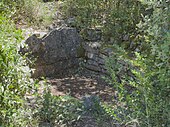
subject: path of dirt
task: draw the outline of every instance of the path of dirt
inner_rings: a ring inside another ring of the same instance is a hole
[[[104,81],[99,78],[88,78],[92,76],[91,74],[86,74],[89,76],[75,76],[63,78],[54,78],[48,79],[48,81],[51,85],[51,93],[56,96],[60,96],[69,95],[78,99],[81,100],[84,96],[89,95],[94,95],[99,96],[102,102],[111,103],[113,102],[114,92],[114,88],[111,86],[107,85]],[[83,116],[81,121],[76,122],[75,125],[71,126],[72,127],[115,127],[115,126],[111,124],[112,120],[102,121],[104,125],[97,125],[97,121],[96,120],[93,116],[88,115],[84,115],[86,116]],[[32,28],[25,26],[21,23],[22,24],[17,24],[17,27],[20,28],[24,31],[24,35],[25,39],[29,37],[29,36],[33,34],[37,34],[41,36],[44,36],[48,30],[35,30]],[[42,127],[49,127],[51,126],[47,123],[43,123],[43,126],[39,126]],[[32,96],[28,96],[28,98],[33,100]],[[54,24],[58,24],[58,19],[57,20],[53,22],[57,22]]]
[[[114,95],[114,91],[113,87],[109,86],[104,82],[101,80],[94,79],[83,77],[66,77],[68,78],[56,79],[51,79],[47,81],[52,85],[51,90],[52,94],[57,96],[68,95],[69,95],[76,98],[80,99],[84,96],[89,95],[96,95],[100,97],[103,102],[111,102],[113,99]]]

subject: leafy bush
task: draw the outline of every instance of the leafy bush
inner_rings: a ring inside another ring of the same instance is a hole
[[[36,0],[25,0],[23,5],[22,8],[19,13],[20,13],[21,20],[27,19],[26,20],[27,22],[41,28],[43,28],[51,24],[53,20],[53,16],[54,16],[56,10],[55,5],[55,3],[51,4],[46,4],[40,1]]]
[[[82,30],[90,28],[101,28],[103,32],[103,36],[105,41],[110,41],[113,43],[117,42],[121,42],[124,35],[128,35],[130,39],[134,38],[132,35],[131,37],[132,33],[134,36],[138,33],[135,33],[136,24],[141,20],[141,14],[144,10],[144,6],[138,1],[134,0],[106,0],[108,1],[100,0],[66,0],[65,2],[64,0],[64,5],[63,12],[65,12],[65,17],[74,17],[76,20],[76,24],[75,22],[76,27]]]
[[[69,126],[70,125],[79,118],[82,111],[82,105],[80,101],[76,100],[76,99],[69,96],[54,96],[49,92],[51,91],[46,91],[43,96],[38,102],[39,107],[36,114],[35,115],[39,120],[40,123],[49,123],[51,125],[57,125],[55,124],[65,125]]]
[[[167,127],[170,123],[170,114],[168,113],[170,109],[169,91],[170,89],[170,68],[169,64],[170,58],[170,33],[169,31],[170,27],[168,23],[170,18],[169,9],[169,3],[165,1],[159,2],[160,1],[148,2],[145,1],[143,4],[148,4],[146,5],[153,9],[153,14],[145,17],[144,21],[138,24],[139,30],[143,32],[143,34],[138,36],[143,36],[142,43],[147,43],[148,47],[146,51],[144,52],[140,50],[137,52],[135,52],[135,58],[128,58],[128,52],[121,48],[114,47],[117,51],[107,62],[107,66],[111,77],[111,81],[113,85],[117,91],[116,99],[117,99],[116,109],[118,114],[115,114],[116,111],[108,110],[110,115],[119,115],[119,120],[125,124],[134,124],[139,125],[145,127]],[[121,72],[121,68],[128,69],[120,78],[119,83],[117,79]],[[122,60],[127,65],[121,64]],[[122,113],[125,114],[122,118]]]
[[[15,15],[17,15],[21,8],[24,4],[24,1],[22,0],[11,0],[13,1],[9,0],[3,0],[1,1],[0,2],[0,9],[1,7],[0,13],[5,13],[6,16],[13,17]]]
[[[22,31],[20,30],[16,30],[13,23],[3,16],[0,16],[0,30],[1,28],[0,35],[0,126],[24,126],[26,120],[22,119],[23,116],[19,113],[20,111],[25,112],[24,107],[24,102],[25,104],[24,97],[25,93],[29,92],[34,86],[34,82],[31,80],[30,76],[30,70],[28,66],[26,64],[26,59],[18,53],[20,45],[21,40],[23,39],[22,36]]]
[[[54,15],[56,9],[54,3],[53,4],[53,5],[44,3],[40,0],[6,0],[8,1],[4,0],[0,2],[0,13],[4,13],[9,17],[16,23],[24,24],[24,26],[26,22],[28,26],[29,25],[33,25],[31,26],[43,28],[51,24],[52,23],[52,19]]]

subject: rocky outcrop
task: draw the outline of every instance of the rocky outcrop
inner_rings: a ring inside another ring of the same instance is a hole
[[[29,52],[31,51],[33,56],[37,58],[34,68],[35,68],[35,71],[33,75],[34,77],[47,76],[59,76],[67,74],[74,71],[71,71],[76,68],[78,68],[79,64],[79,59],[77,55],[77,50],[80,46],[81,39],[79,35],[76,30],[77,29],[71,28],[64,27],[66,28],[59,29],[55,29],[50,32],[45,36],[41,38],[39,38],[35,35],[33,35],[27,39],[25,43],[29,44],[28,45],[28,50],[25,51]]]
[[[72,74],[78,70],[81,61],[83,69],[84,70],[85,70],[99,74],[105,74],[107,73],[107,69],[105,67],[105,59],[112,53],[112,49],[106,48],[108,49],[103,49],[103,44],[101,40],[101,34],[99,30],[95,31],[96,30],[92,30],[86,31],[86,39],[82,40],[79,34],[75,28],[63,27],[65,28],[58,29],[54,29],[47,34],[42,37],[38,37],[39,35],[40,34],[35,34],[28,38],[25,43],[29,45],[27,50],[25,49],[21,51],[24,52],[31,52],[31,55],[37,58],[34,68],[35,68],[35,72],[33,74],[34,77],[38,77],[45,76],[49,77],[53,76],[62,77],[69,75],[67,74]]]

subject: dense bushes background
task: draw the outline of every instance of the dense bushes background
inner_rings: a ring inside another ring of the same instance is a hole
[[[118,52],[112,57],[108,60],[107,65],[110,71],[114,87],[116,88],[118,93],[117,98],[118,96],[118,102],[124,104],[124,106],[118,106],[117,110],[122,112],[127,115],[122,120],[128,120],[124,123],[134,124],[134,123],[144,127],[148,126],[149,127],[168,127],[170,123],[170,114],[168,113],[170,109],[170,101],[169,97],[170,83],[170,68],[169,64],[170,60],[169,58],[170,54],[170,34],[169,30],[170,30],[169,22],[170,18],[169,12],[169,3],[162,1],[163,2],[157,1],[152,2],[144,2],[141,4],[147,4],[148,7],[153,8],[153,15],[148,15],[137,25],[139,32],[144,34],[139,34],[139,40],[143,46],[144,45],[147,44],[148,48],[144,51],[140,50],[137,52],[135,52],[135,57],[132,59],[127,56],[128,52],[122,48],[118,48],[114,46]],[[120,73],[121,68],[127,68],[133,74],[129,75],[123,75],[121,78],[121,82],[117,82],[116,77]],[[127,63],[126,65],[119,64],[121,60]],[[130,93],[126,86],[128,86],[133,89]],[[119,63],[115,63],[116,60]],[[115,64],[117,68],[114,68]]]
[[[123,40],[124,35],[128,36],[128,40],[132,40],[133,39],[137,36],[136,25],[142,18],[142,13],[146,13],[144,11],[145,7],[141,2],[134,0],[106,0],[108,1],[102,0],[66,0],[65,3],[63,10],[65,13],[65,17],[70,17],[75,18],[76,21],[75,26],[81,30],[83,32],[84,29],[93,28],[98,28],[102,30],[103,32],[103,38],[105,42],[109,43],[116,43],[120,44]]]

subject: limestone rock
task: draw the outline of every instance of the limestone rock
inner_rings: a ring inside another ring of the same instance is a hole
[[[37,60],[36,65],[38,65],[39,66],[35,66],[36,71],[35,72],[36,77],[41,76],[49,76],[54,75],[59,73],[59,71],[63,70],[65,71],[70,69],[71,68],[77,67],[79,66],[79,62],[77,54],[77,50],[80,46],[81,39],[75,28],[74,28],[64,27],[66,28],[56,29],[55,29],[50,32],[45,36],[43,38],[39,38],[35,35],[33,35],[27,39],[25,43],[29,44],[28,45],[28,49],[27,52],[32,52],[33,55],[37,57]]]

